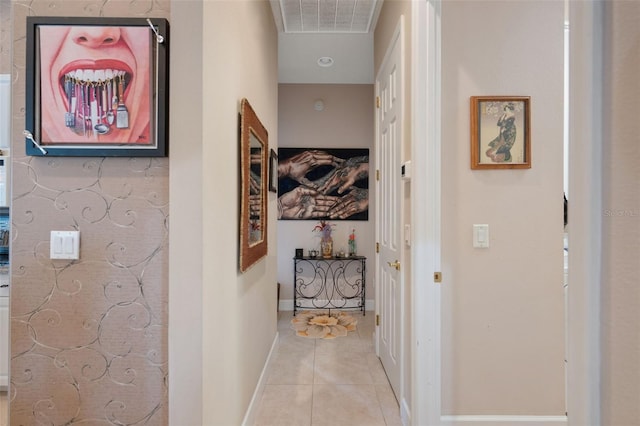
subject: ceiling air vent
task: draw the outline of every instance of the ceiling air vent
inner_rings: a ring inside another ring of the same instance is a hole
[[[382,0],[279,0],[279,6],[281,11],[283,31],[287,33],[368,33],[373,29]]]

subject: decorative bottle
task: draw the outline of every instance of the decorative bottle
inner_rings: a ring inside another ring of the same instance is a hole
[[[349,249],[349,256],[355,256],[356,254],[356,244],[355,229],[352,229],[352,233],[349,236],[348,245]]]

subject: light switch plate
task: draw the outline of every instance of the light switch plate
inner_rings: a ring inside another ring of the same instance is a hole
[[[489,224],[473,224],[473,248],[489,248]]]
[[[80,238],[79,231],[51,231],[50,244],[50,259],[79,259],[79,248]]]

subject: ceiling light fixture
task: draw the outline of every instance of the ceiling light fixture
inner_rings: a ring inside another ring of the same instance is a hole
[[[323,56],[325,57],[321,57],[317,60],[317,64],[321,67],[328,67],[332,66],[334,62],[333,58],[328,56]]]

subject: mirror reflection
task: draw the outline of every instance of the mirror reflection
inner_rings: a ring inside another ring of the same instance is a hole
[[[249,213],[248,240],[250,245],[254,244],[262,240],[262,235],[263,229],[262,220],[263,216],[262,211],[262,170],[263,146],[251,128],[250,137],[250,175],[249,198]]]

